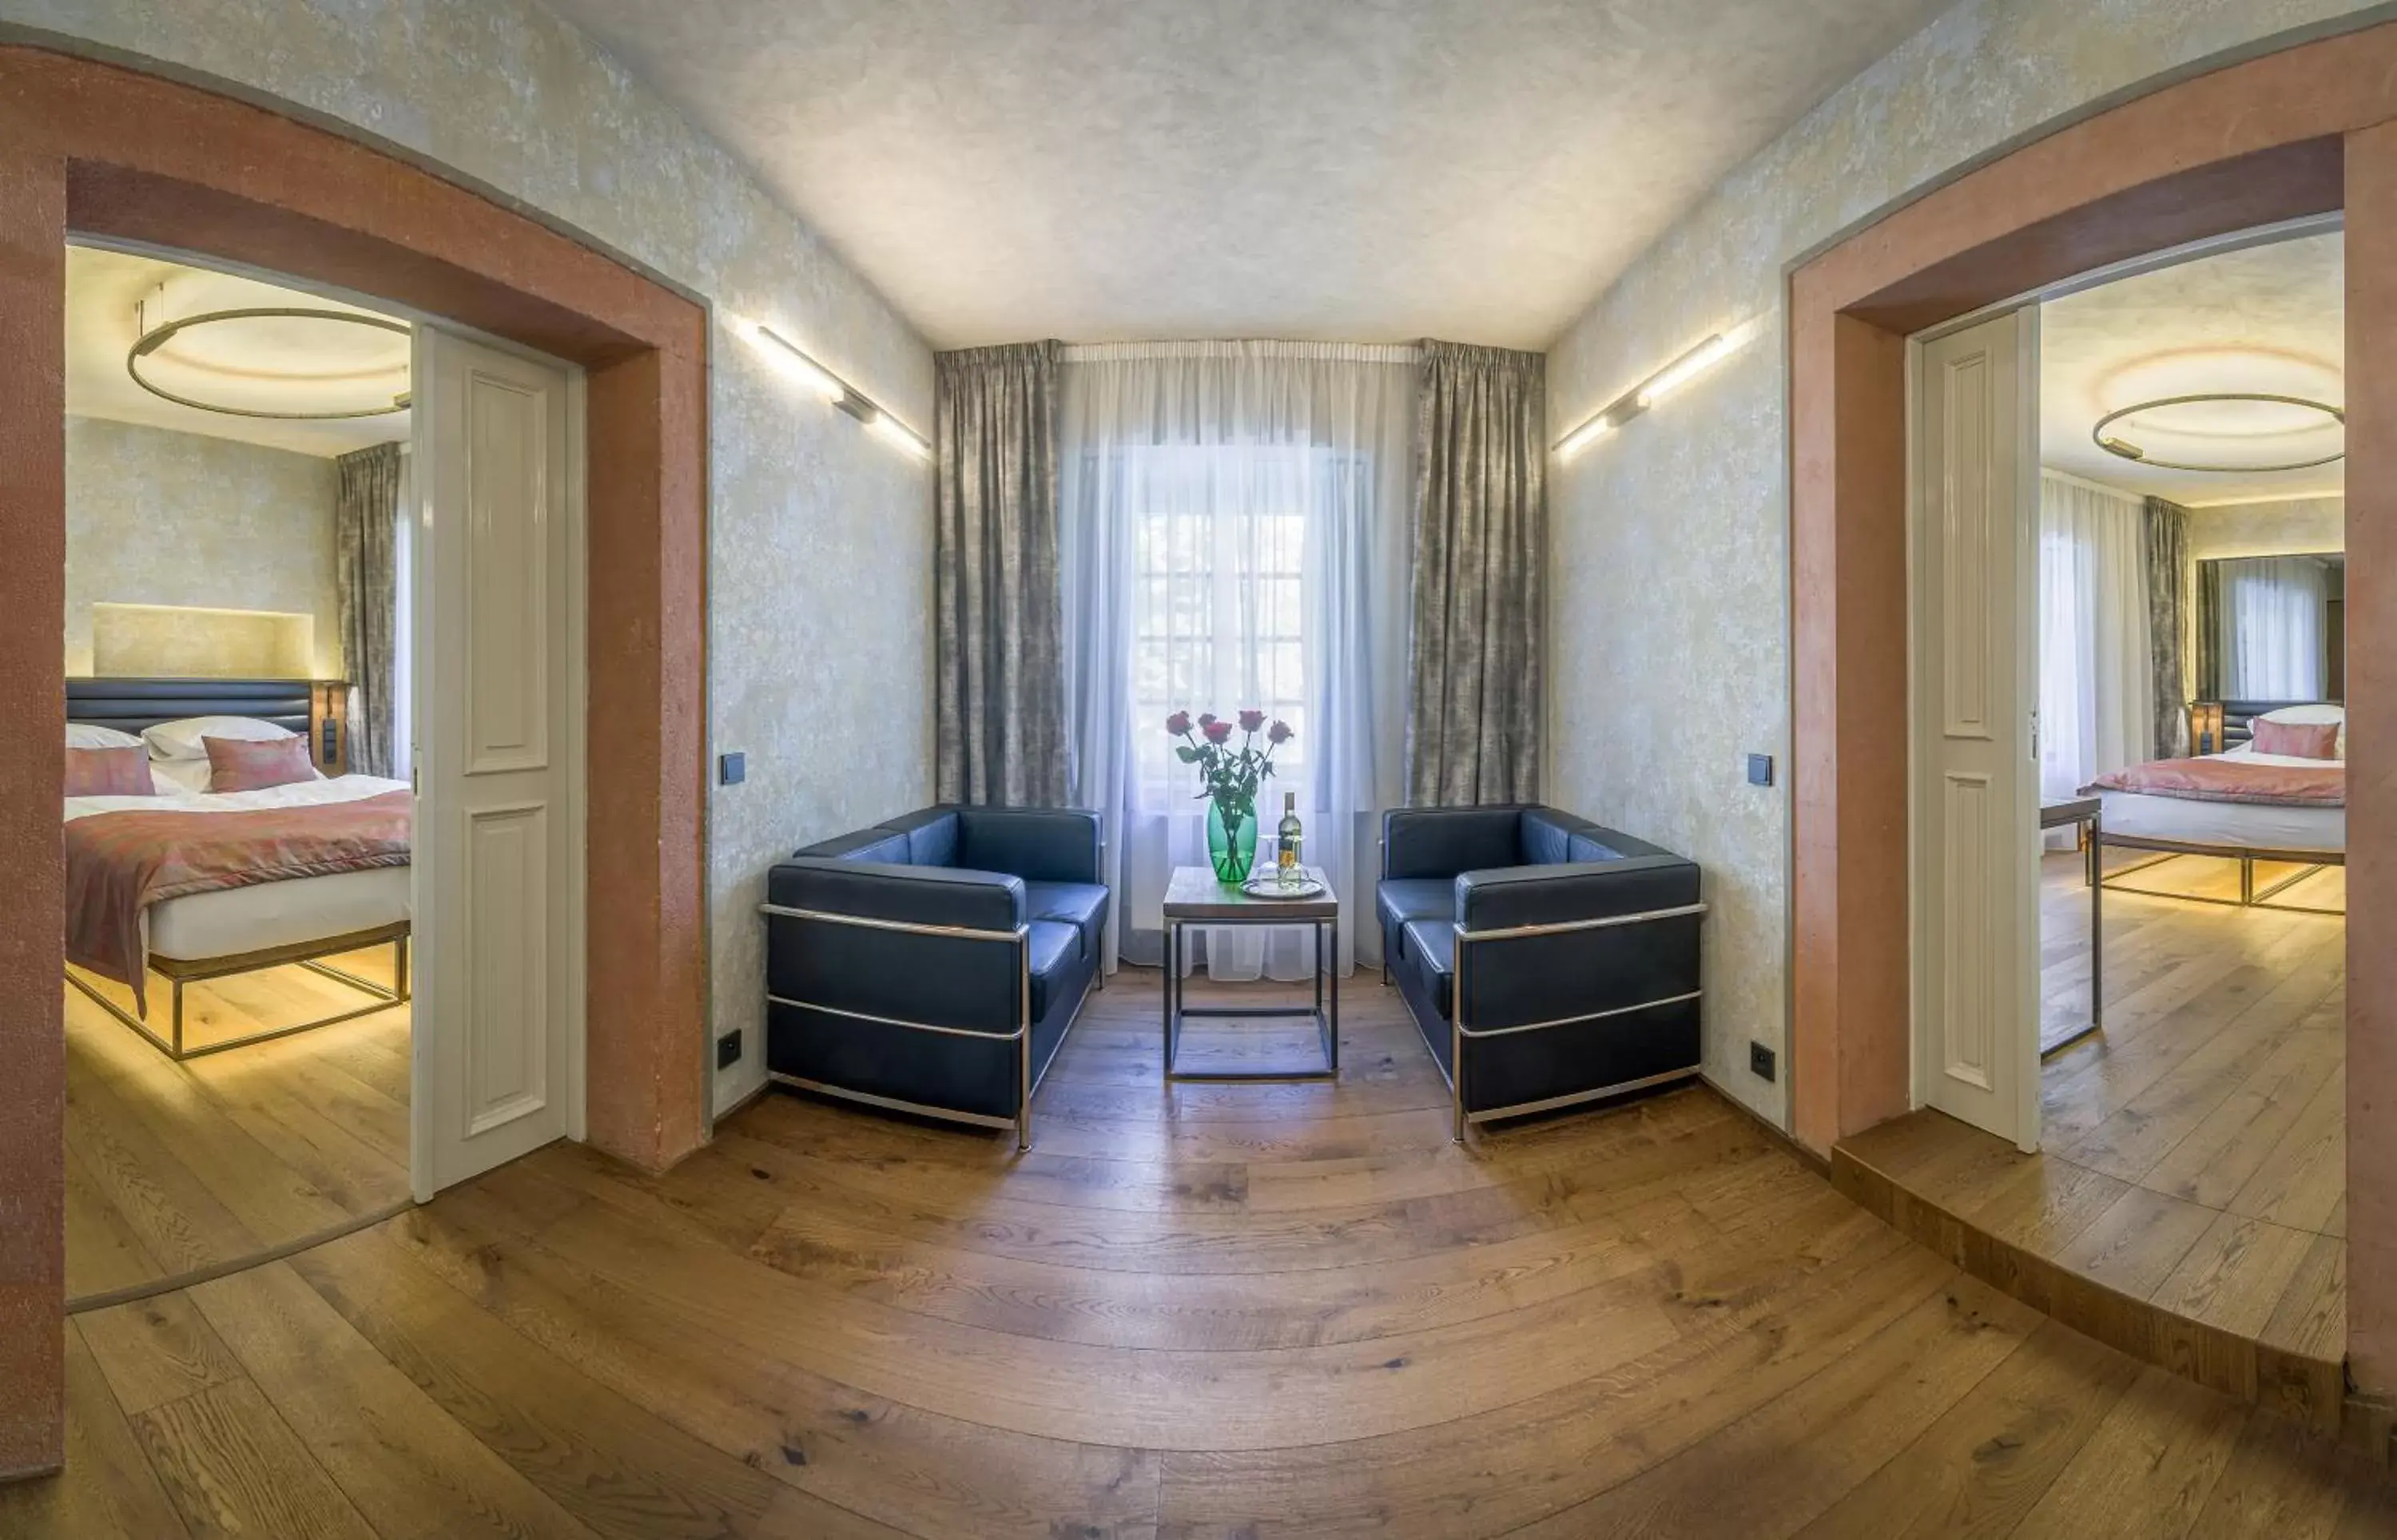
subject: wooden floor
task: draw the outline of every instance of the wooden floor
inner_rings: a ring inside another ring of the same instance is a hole
[[[2045,1060],[2042,1072],[2042,1145],[2061,1159],[2107,1177],[2147,1194],[2131,1201],[2193,1243],[2227,1215],[2315,1238],[2345,1235],[2344,920],[2336,916],[2196,903],[2109,891],[2106,896],[2106,1029]],[[2043,875],[2043,994],[2085,1007],[2088,982],[2085,899],[2076,856],[2050,856]],[[2232,863],[2185,856],[2130,880],[2190,891],[2237,890]],[[2329,868],[2283,895],[2296,902],[2344,901],[2343,870]],[[2092,1266],[2141,1268],[2170,1265],[2153,1250],[2103,1263],[2091,1250]]]
[[[2033,1157],[1935,1112],[1916,1113],[1846,1144],[1928,1205],[2104,1288],[2283,1352],[2335,1365],[2345,1346],[2344,922],[2341,918],[2109,893],[2106,896],[2106,1029],[2047,1060],[2042,1074],[2042,1153]],[[2085,1018],[2087,1005],[2086,894],[2077,855],[2049,855],[2042,874],[2043,992],[2050,1019]],[[2237,892],[2230,863],[2189,859],[2141,873],[2135,881],[2200,892]],[[2287,895],[2309,904],[2343,899],[2342,874],[2333,869]]]
[[[64,987],[67,1058],[67,1285],[71,1308],[273,1253],[389,1210],[408,1198],[409,1014],[406,1005],[269,1042],[175,1062],[71,987]],[[188,988],[186,1040],[195,1045],[355,1006],[365,997],[302,969],[287,967]],[[383,947],[334,960],[357,975],[389,984],[393,952]],[[151,1020],[164,1020],[164,986],[153,980]],[[128,1010],[129,990],[101,984]]]
[[[1472,1152],[1448,1143],[1444,1089],[1392,994],[1361,975],[1348,991],[1339,1083],[1159,1085],[1155,976],[1127,975],[1096,998],[1039,1095],[1036,1147],[775,1094],[730,1119],[712,1146],[658,1179],[556,1145],[368,1230],[188,1290],[70,1322],[71,1464],[64,1479],[0,1492],[0,1534],[17,1535],[1566,1536],[2377,1536],[2397,1533],[2397,1503],[2377,1477],[2286,1423],[2097,1346],[1967,1276],[1867,1215],[1708,1089],[1488,1134]]]

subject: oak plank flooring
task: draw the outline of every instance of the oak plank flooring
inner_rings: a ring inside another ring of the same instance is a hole
[[[1418,1079],[1397,997],[1362,979],[1351,991],[1348,1042],[1391,1060],[1304,1099],[1240,1086],[1184,1109],[1149,1085],[1158,1124],[1039,1112],[1038,1148],[779,1093],[732,1117],[714,1146],[661,1176],[556,1145],[370,1228],[248,1270],[70,1321],[71,1471],[0,1491],[0,1533],[27,1535],[626,1536],[1479,1536],[2315,1535],[2342,1540],[2389,1533],[2384,1477],[2252,1405],[2203,1389],[2064,1328],[1875,1219],[1704,1087],[1482,1134],[1458,1151],[1440,1117],[1388,1104]],[[2060,1183],[1905,1130],[1891,1138],[1951,1183],[1987,1182],[2026,1229],[2095,1219],[2136,1186],[2098,1173]],[[1132,1027],[1069,1039],[1061,1104],[1091,1090],[1121,1108],[1158,1072],[1154,1037]],[[2224,1211],[2165,1275],[2230,1302],[2274,1235]],[[2342,1273],[2344,1253],[2312,1235],[2290,1258],[2270,1329],[2311,1337],[2325,1318],[2283,1306]],[[1155,976],[1125,974],[1103,996],[1127,1024],[1145,1025]]]
[[[2030,1156],[1935,1112],[1918,1112],[1845,1142],[1843,1148],[1933,1209],[2038,1259],[2163,1311],[2158,1360],[2212,1349],[2171,1322],[2189,1322],[2308,1360],[2314,1381],[2336,1386],[2345,1328],[2344,919],[2109,893],[2108,1027],[2045,1062],[2042,1076],[2042,1153]],[[2050,854],[2042,863],[2043,971],[2047,1009],[2086,1009],[2085,888],[2078,856]],[[2253,1387],[2253,1370],[2209,1361],[2203,1368]],[[2203,875],[2207,863],[2173,863],[2172,873]],[[2117,956],[2118,919],[2129,935]]]
[[[329,1540],[374,1540],[375,1531],[307,1454],[261,1390],[247,1379],[200,1390],[130,1417],[152,1467],[189,1530],[195,1535],[304,1534]]]
[[[70,1307],[259,1257],[387,1211],[408,1200],[408,1009],[405,1005],[294,1036],[176,1063],[73,989],[62,984],[68,1058],[67,1274]],[[190,987],[186,999],[195,1043],[357,1003],[359,995],[299,968],[282,968]],[[386,946],[334,960],[362,976],[389,982],[392,956]],[[127,1005],[130,992],[107,985]],[[154,987],[153,1016],[164,1008]]]
[[[192,1533],[172,1503],[124,1411],[117,1403],[74,1321],[66,1326],[64,1379],[67,1411],[64,1471],[51,1478],[0,1483],[0,1533],[12,1535],[123,1536],[152,1540],[186,1540]]]

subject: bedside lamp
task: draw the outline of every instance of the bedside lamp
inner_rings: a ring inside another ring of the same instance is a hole
[[[2210,755],[2223,751],[2225,724],[2223,705],[2219,702],[2195,702],[2190,707],[2190,738],[2193,755]]]

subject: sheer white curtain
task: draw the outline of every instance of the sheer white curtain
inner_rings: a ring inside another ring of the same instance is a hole
[[[1379,810],[1400,799],[1414,355],[1413,348],[1260,342],[1078,346],[1065,351],[1061,452],[1062,558],[1073,802],[1103,812],[1113,906],[1111,956],[1151,964],[1163,961],[1161,899],[1172,866],[1205,863],[1205,810],[1195,772],[1176,760],[1162,724],[1170,713],[1261,709],[1296,729],[1258,798],[1261,847],[1270,839],[1286,791],[1296,792],[1309,862],[1325,868],[1343,904],[1339,967],[1351,968],[1360,937],[1371,962],[1378,931],[1370,922]],[[1203,933],[1204,962],[1215,978],[1305,978],[1314,966],[1310,928],[1220,928]]]
[[[2312,701],[2324,695],[2327,666],[2325,615],[2328,594],[2327,570],[2322,562],[2310,556],[2250,558],[2221,563],[2220,638],[2224,697],[2238,700]]]
[[[2039,538],[2040,790],[2043,800],[2069,797],[2097,776],[2152,757],[2153,721],[2150,648],[2143,545],[2144,508],[2137,499],[2042,474]],[[2047,836],[2050,845],[2069,845],[2073,830],[2061,829]]]

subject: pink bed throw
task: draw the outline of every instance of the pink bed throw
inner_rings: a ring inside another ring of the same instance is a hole
[[[2297,807],[2344,805],[2344,763],[2327,761],[2300,767],[2256,763],[2230,758],[2195,758],[2159,761],[2132,766],[2102,776],[2082,790],[2082,794],[2113,790],[2188,800]]]
[[[145,1011],[146,954],[141,920],[150,905],[189,894],[409,864],[413,797],[402,790],[355,801],[233,812],[114,811],[76,818],[64,826],[66,866],[65,940],[68,962],[130,986],[139,1009]]]

